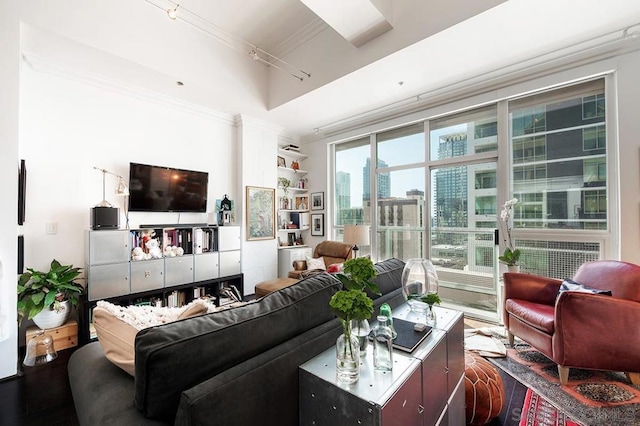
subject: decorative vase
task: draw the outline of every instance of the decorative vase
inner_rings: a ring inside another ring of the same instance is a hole
[[[359,345],[359,353],[360,357],[364,357],[366,355],[366,351],[368,343],[368,337],[371,330],[369,322],[366,319],[361,321],[357,320],[351,320],[351,334],[357,337]]]
[[[427,325],[431,325],[431,326],[435,325],[436,321],[436,316],[433,305],[427,305],[426,320]]]
[[[507,265],[508,272],[520,272],[520,265]]]
[[[343,321],[344,333],[339,336],[336,342],[336,379],[338,383],[348,384],[355,383],[359,378],[359,366],[360,362],[358,338],[349,332],[350,326]]]
[[[436,270],[431,261],[427,259],[416,258],[409,259],[405,265],[402,276],[402,284],[403,294],[412,311],[425,314],[428,309],[428,305],[421,300],[425,296],[429,293],[438,293],[439,282]]]
[[[66,301],[60,302],[60,309],[58,313],[56,311],[47,307],[45,308],[39,313],[33,317],[34,323],[42,330],[55,328],[60,326],[64,324],[67,319],[70,312],[70,304],[68,300]]]

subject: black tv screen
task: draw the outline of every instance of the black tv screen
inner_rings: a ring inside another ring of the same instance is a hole
[[[130,192],[129,201],[129,211],[138,212],[206,212],[207,202],[208,173],[134,163],[130,163],[129,188]]]

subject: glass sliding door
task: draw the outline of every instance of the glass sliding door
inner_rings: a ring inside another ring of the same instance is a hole
[[[430,162],[430,190],[429,205],[430,223],[429,244],[430,258],[436,267],[440,281],[440,296],[445,302],[486,313],[486,317],[495,317],[498,305],[496,259],[497,252],[494,240],[494,231],[497,225],[498,199],[497,152],[498,148],[497,129],[497,112],[495,107],[476,110],[430,122],[429,152]]]
[[[375,175],[376,195],[375,202],[377,207],[375,211],[377,226],[376,243],[377,249],[377,259],[387,259],[393,257],[404,260],[427,257],[427,251],[425,245],[425,166],[425,150],[424,122],[388,131],[376,135],[376,146],[377,166]]]
[[[333,205],[334,209],[333,220],[333,240],[343,241],[344,225],[371,225],[370,182],[371,147],[370,138],[367,137],[336,145],[334,149],[334,184]],[[359,256],[371,254],[371,246],[359,246]]]

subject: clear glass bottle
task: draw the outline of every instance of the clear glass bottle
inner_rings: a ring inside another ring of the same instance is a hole
[[[388,325],[391,329],[392,333],[392,337],[394,340],[397,336],[397,333],[394,327],[393,322],[393,316],[391,308],[389,304],[385,303],[383,303],[380,308],[380,315],[383,315],[387,317],[389,321]]]
[[[389,326],[389,321],[387,317],[383,315],[377,317],[378,323],[374,330],[374,337],[373,341],[374,353],[374,369],[380,371],[392,371],[392,342],[393,340],[391,328]]]
[[[366,354],[368,339],[371,329],[368,321],[366,320],[352,320],[351,325],[351,334],[356,336],[358,339],[360,347],[360,357],[364,357]]]

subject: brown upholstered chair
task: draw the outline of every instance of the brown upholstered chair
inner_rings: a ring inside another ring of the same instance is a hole
[[[562,281],[523,273],[504,273],[505,292],[504,321],[510,342],[513,346],[513,336],[517,336],[557,363],[561,384],[567,384],[570,368],[617,371],[625,372],[632,383],[640,385],[640,327],[640,266],[625,262],[605,260],[584,263],[574,275],[573,280],[588,287],[612,291],[612,296],[585,293],[573,291],[558,293]]]
[[[342,263],[349,259],[351,259],[353,255],[352,249],[352,245],[337,241],[323,241],[315,246],[313,254],[313,258],[318,258],[322,257],[326,267],[331,266],[329,265]],[[289,274],[289,278],[297,278],[299,279],[304,276],[305,272],[307,269],[306,262],[302,269],[296,268],[295,264],[300,261],[295,261],[293,266],[295,270],[291,271]]]

